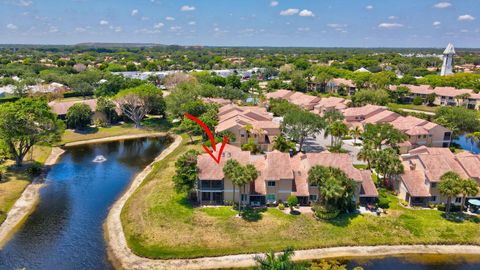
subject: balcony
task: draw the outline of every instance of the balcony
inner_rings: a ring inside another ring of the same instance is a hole
[[[200,188],[198,189],[203,190],[222,190],[224,189],[224,185],[223,180],[201,180],[199,186]]]

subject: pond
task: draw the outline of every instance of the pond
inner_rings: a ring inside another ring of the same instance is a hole
[[[86,145],[67,148],[65,153],[57,164],[53,166],[46,178],[46,186],[40,191],[40,203],[21,228],[0,252],[0,269],[114,269],[107,259],[102,226],[110,207],[128,185],[136,173],[144,169],[169,143],[166,138],[145,138],[125,141]]]
[[[470,151],[476,154],[480,154],[480,145],[478,144],[472,144],[472,142],[467,139],[467,135],[465,134],[458,136],[457,137],[453,142],[457,144],[463,149],[469,151]]]
[[[340,263],[346,265],[349,270],[359,266],[366,270],[383,270],[390,269],[413,270],[469,270],[480,269],[480,256],[464,255],[449,255],[427,254],[413,254],[411,255],[390,256],[380,257],[345,258],[336,260]]]

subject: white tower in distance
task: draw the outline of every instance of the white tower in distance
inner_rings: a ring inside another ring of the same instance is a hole
[[[443,63],[440,76],[444,76],[448,75],[453,74],[453,58],[456,53],[455,54],[455,50],[453,44],[449,43],[443,53]]]

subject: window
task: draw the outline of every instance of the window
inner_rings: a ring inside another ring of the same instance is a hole
[[[247,194],[241,194],[241,201],[247,201],[248,199]]]
[[[430,202],[431,201],[432,202],[436,202],[436,198],[437,200],[436,196],[431,196]]]
[[[245,134],[241,134],[242,139],[244,136],[245,138]]]
[[[461,203],[462,198],[461,197],[457,197],[455,200],[455,203]]]
[[[210,201],[211,199],[211,193],[209,192],[202,192],[202,200],[205,201]]]
[[[313,202],[317,201],[318,198],[317,195],[309,195],[309,200],[311,201],[315,201]]]
[[[311,185],[310,183],[310,187],[317,187],[317,184],[316,183],[312,183]]]
[[[267,184],[268,187],[275,187],[276,186],[276,182],[274,181],[268,181]]]
[[[431,183],[431,188],[436,188],[437,184],[438,183]]]
[[[276,198],[275,194],[269,194],[266,196],[267,202],[275,202]]]

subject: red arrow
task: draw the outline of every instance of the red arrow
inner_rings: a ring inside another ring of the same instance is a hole
[[[219,151],[217,157],[212,153],[217,151],[216,146],[215,139],[212,133],[205,123],[204,123],[200,120],[194,116],[189,114],[185,114],[184,116],[194,121],[202,127],[202,128],[207,134],[211,142],[212,147],[214,151],[212,152],[209,148],[204,145],[202,145],[204,149],[215,161],[218,165],[220,162],[221,156],[225,146],[228,141],[228,136],[225,136]]]

